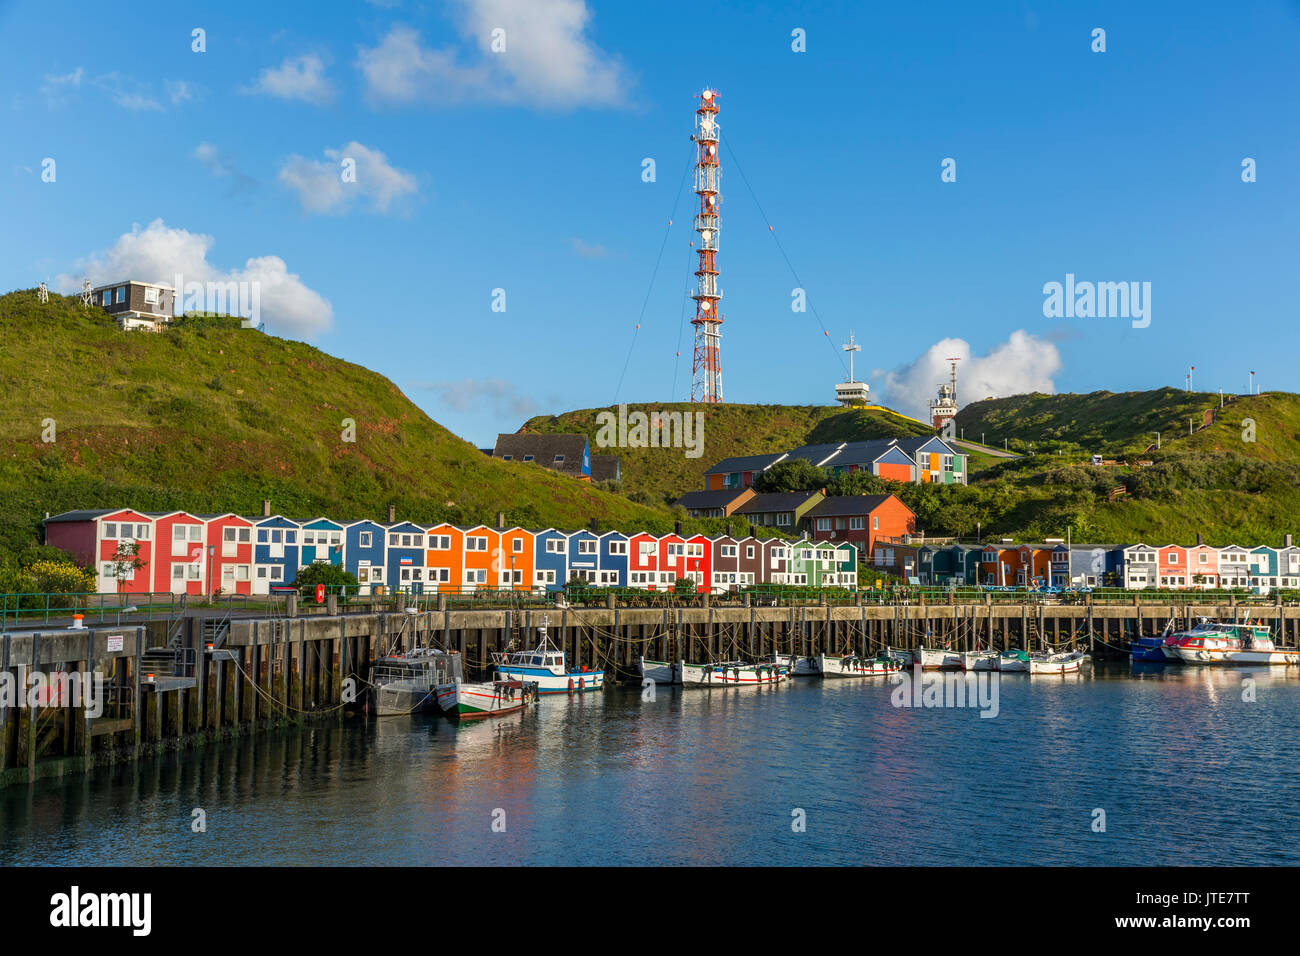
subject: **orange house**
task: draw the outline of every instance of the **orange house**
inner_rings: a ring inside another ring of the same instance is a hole
[[[479,588],[496,589],[500,578],[500,532],[483,525],[463,529],[463,578],[461,585],[463,590],[470,591]]]
[[[530,590],[534,563],[534,535],[518,527],[500,532],[497,556],[498,577],[495,582],[501,590]]]
[[[444,522],[426,530],[426,579],[430,589],[439,592],[459,593],[462,586],[464,565],[463,556],[464,530]]]

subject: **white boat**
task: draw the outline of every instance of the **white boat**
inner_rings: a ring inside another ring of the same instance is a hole
[[[535,699],[537,689],[535,683],[509,680],[499,680],[490,682],[474,683],[459,681],[439,686],[436,693],[437,703],[448,717],[457,720],[474,720],[500,716],[519,711]]]
[[[865,658],[854,655],[844,656],[820,655],[818,659],[820,671],[823,677],[859,677],[884,676],[902,671],[904,664],[900,659],[892,655],[882,653],[873,658]]]
[[[459,653],[424,647],[416,647],[409,651],[380,657],[375,661],[370,674],[376,713],[380,716],[394,716],[408,714],[421,710],[433,710],[436,706],[436,690],[438,686],[460,680],[462,676],[462,665]]]
[[[960,652],[939,648],[918,647],[912,651],[914,663],[919,663],[923,670],[940,669],[962,669],[962,656]]]
[[[961,652],[962,669],[966,671],[992,671],[998,669],[999,655],[995,649],[982,650]]]
[[[997,659],[997,671],[1012,673],[1028,673],[1030,669],[1030,656],[1026,651],[1017,649],[1001,652]]]
[[[683,661],[678,664],[683,685],[689,687],[743,687],[768,686],[786,682],[790,677],[789,667],[776,663],[764,663],[752,664],[738,661],[701,665],[688,664]]]
[[[1272,640],[1269,626],[1260,624],[1215,623],[1203,617],[1191,630],[1176,633],[1166,640],[1162,648],[1166,653],[1185,663],[1242,665],[1259,664],[1295,664],[1300,661],[1300,649],[1293,647],[1277,647]]]
[[[532,682],[537,684],[538,694],[571,694],[599,690],[603,687],[604,674],[602,670],[589,670],[585,667],[577,671],[567,669],[565,652],[551,645],[547,635],[548,621],[544,618],[538,629],[539,642],[535,649],[492,654],[496,680]]]
[[[820,673],[818,657],[799,656],[791,654],[774,654],[772,660],[775,664],[786,667],[790,672],[792,676],[814,676]]]
[[[641,656],[640,661],[640,670],[643,678],[652,680],[655,684],[678,685],[683,683],[678,663],[651,660]]]
[[[1079,671],[1087,655],[1080,651],[1067,652],[1035,655],[1031,655],[1029,662],[1029,672],[1033,675],[1060,675]]]

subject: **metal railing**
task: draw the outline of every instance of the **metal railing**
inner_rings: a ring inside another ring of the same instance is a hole
[[[184,596],[166,592],[130,593],[14,593],[0,594],[0,625],[6,628],[20,624],[47,624],[53,619],[67,619],[80,613],[87,624],[109,622],[116,623],[121,617],[143,615],[147,621],[159,617],[170,617]]]

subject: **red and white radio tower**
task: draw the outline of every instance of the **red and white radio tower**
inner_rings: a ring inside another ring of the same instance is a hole
[[[694,190],[700,198],[699,210],[695,218],[694,228],[699,234],[699,266],[696,272],[698,289],[692,297],[696,300],[695,336],[691,401],[719,402],[723,401],[720,359],[720,326],[724,319],[719,309],[718,273],[716,261],[719,234],[720,174],[718,148],[717,93],[706,88],[700,95],[693,138],[697,145]]]

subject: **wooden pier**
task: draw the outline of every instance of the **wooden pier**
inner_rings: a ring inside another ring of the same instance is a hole
[[[198,745],[211,740],[263,732],[288,723],[343,719],[346,710],[364,707],[371,661],[394,648],[432,644],[461,652],[468,678],[483,675],[493,652],[533,646],[538,625],[546,619],[551,640],[566,651],[571,666],[605,670],[609,680],[639,680],[638,661],[642,655],[661,660],[760,659],[775,653],[873,653],[882,648],[909,649],[923,644],[967,651],[979,647],[1040,649],[1080,647],[1099,658],[1124,656],[1133,637],[1159,635],[1171,618],[1184,627],[1203,615],[1217,620],[1250,618],[1270,625],[1281,644],[1300,645],[1300,608],[1279,606],[1059,605],[1038,603],[770,605],[700,602],[702,606],[517,608],[472,610],[440,608],[411,612],[400,595],[345,614],[333,603],[276,617],[200,618],[109,627],[21,630],[0,635],[0,675],[8,691],[0,702],[0,786],[88,771],[95,766]],[[28,694],[36,670],[48,681],[57,675],[100,676],[101,709],[94,715],[87,701]]]

